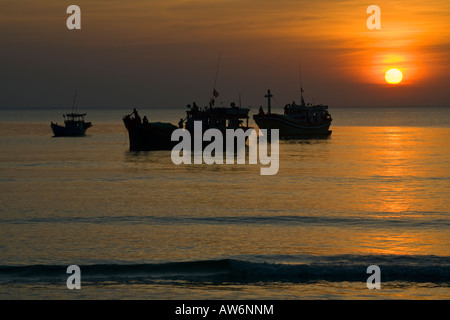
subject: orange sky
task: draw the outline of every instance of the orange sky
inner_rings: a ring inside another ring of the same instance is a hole
[[[300,59],[305,97],[331,106],[386,105],[450,105],[450,0],[364,2],[357,0],[340,1],[260,0],[146,0],[119,1],[115,0],[78,1],[46,0],[0,0],[0,31],[1,85],[0,106],[70,106],[74,88],[79,88],[82,106],[183,106],[194,101],[206,105],[211,95],[219,52],[221,58],[217,87],[220,102],[227,104],[241,96],[243,104],[254,106],[265,105],[264,94],[269,87],[274,94],[274,104],[281,106],[299,98],[298,64]],[[66,27],[66,8],[72,4],[80,5],[82,13],[82,30],[69,31]],[[366,9],[371,3],[381,7],[381,30],[368,30]],[[388,86],[383,75],[391,66],[403,71],[403,83]]]

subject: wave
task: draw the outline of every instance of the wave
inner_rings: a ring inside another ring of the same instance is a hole
[[[450,220],[442,218],[406,218],[396,217],[389,218],[385,217],[381,218],[349,216],[345,217],[333,216],[324,217],[312,216],[286,215],[256,216],[225,216],[203,217],[188,216],[184,217],[158,216],[122,216],[97,216],[93,217],[71,216],[72,217],[61,216],[42,218],[0,218],[0,223],[13,224],[59,223],[79,223],[94,224],[98,223],[121,224],[140,224],[144,223],[153,224],[203,224],[233,224],[244,225],[248,224],[261,225],[286,225],[290,226],[295,225],[332,225],[362,227],[417,227],[440,228],[446,228],[450,227]]]
[[[137,283],[192,282],[216,284],[232,283],[237,284],[278,282],[299,283],[323,281],[361,281],[365,283],[370,275],[367,271],[368,266],[376,264],[381,268],[381,282],[396,281],[403,281],[421,283],[434,283],[450,287],[450,257],[434,256],[360,255],[320,256],[303,256],[266,257],[265,262],[263,256],[244,259],[229,258],[225,259],[135,264],[100,264],[80,265],[82,282],[86,284],[106,283]],[[65,282],[70,275],[66,272],[68,265],[28,265],[26,266],[0,266],[0,284],[37,282],[50,283]]]

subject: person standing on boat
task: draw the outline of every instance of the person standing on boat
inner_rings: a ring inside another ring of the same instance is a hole
[[[133,108],[132,116],[133,114],[134,116],[134,118],[135,122],[140,123],[141,123],[141,119],[136,109],[137,108]]]
[[[259,109],[259,115],[264,115],[264,111],[262,106],[260,106]]]

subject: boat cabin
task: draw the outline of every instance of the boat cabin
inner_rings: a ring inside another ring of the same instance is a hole
[[[301,105],[297,105],[293,100],[292,104],[286,104],[284,110],[284,114],[292,118],[303,122],[303,121],[311,123],[324,122],[331,121],[331,115],[327,112],[328,106],[326,105],[319,105],[305,104],[303,100]]]
[[[194,121],[201,121],[203,129],[215,128],[220,130],[231,129],[236,129],[242,127],[245,119],[246,123],[246,127],[248,127],[249,112],[249,108],[241,108],[236,106],[235,103],[231,103],[231,107],[206,107],[203,109],[199,109],[194,102],[193,108],[192,106],[188,105],[189,110],[187,112],[185,128],[190,131],[193,131],[194,127]]]
[[[81,114],[75,113],[73,113],[63,114],[65,126],[68,127],[78,127],[83,126],[87,128],[88,127],[91,125],[91,122],[85,122],[84,118],[86,115],[86,113]]]

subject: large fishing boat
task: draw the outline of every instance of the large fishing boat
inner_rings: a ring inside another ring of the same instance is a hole
[[[248,124],[249,115],[248,117],[249,108],[241,108],[232,103],[230,107],[213,107],[215,101],[212,99],[208,107],[200,108],[195,104],[187,106],[188,110],[184,119],[180,119],[178,126],[165,122],[149,122],[146,116],[142,120],[135,108],[131,114],[123,117],[123,121],[129,134],[130,151],[167,150],[171,149],[180,141],[172,141],[171,137],[174,130],[179,128],[187,130],[193,135],[195,122],[201,122],[203,132],[212,128],[220,130],[225,138],[225,129],[237,129],[241,128],[245,131],[249,129]]]
[[[175,129],[185,129],[193,136],[198,133],[195,124],[201,123],[202,138],[205,131],[209,129],[218,129],[224,138],[222,141],[226,146],[226,129],[243,129],[244,131],[251,129],[248,125],[249,115],[249,108],[238,107],[235,103],[231,103],[230,107],[214,107],[215,101],[219,94],[216,90],[217,77],[220,63],[220,55],[219,55],[212,95],[208,106],[200,109],[195,102],[191,105],[187,105],[186,117],[178,122],[178,127],[170,123],[154,122],[149,122],[146,116],[142,120],[135,108],[132,114],[123,117],[123,121],[129,134],[130,147],[130,151],[165,150],[171,149],[180,142],[178,141],[172,141],[172,134]]]
[[[64,119],[64,126],[59,125],[56,123],[51,122],[51,128],[55,136],[81,136],[85,135],[87,129],[92,126],[92,122],[85,122],[85,119],[86,113],[76,113],[77,108],[75,103],[76,101],[77,92],[75,92],[72,108],[72,112],[63,115]]]
[[[285,105],[284,110],[284,114],[271,113],[271,99],[273,96],[269,89],[265,96],[268,100],[268,111],[266,114],[261,106],[258,113],[252,117],[260,129],[279,129],[279,134],[281,138],[290,138],[316,136],[323,136],[330,135],[332,131],[329,130],[332,120],[331,115],[329,114],[327,105],[305,104],[303,96],[303,89],[301,89],[301,101],[299,105],[294,102]]]

